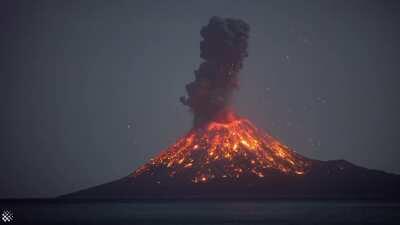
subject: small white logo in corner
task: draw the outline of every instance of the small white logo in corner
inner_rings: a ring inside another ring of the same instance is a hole
[[[2,213],[2,218],[3,222],[8,223],[6,222],[11,222],[13,219],[13,214],[12,212],[8,210],[4,210]]]

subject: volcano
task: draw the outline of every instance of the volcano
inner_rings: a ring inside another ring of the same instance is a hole
[[[63,196],[70,198],[165,199],[253,199],[276,198],[303,198],[398,199],[397,194],[400,187],[400,176],[357,166],[343,160],[321,161],[307,158],[297,153],[269,134],[253,125],[249,120],[235,114],[230,104],[233,91],[238,87],[238,74],[242,66],[242,61],[247,55],[247,43],[249,26],[241,20],[213,17],[207,26],[201,28],[201,57],[205,60],[195,72],[195,80],[186,86],[188,97],[182,97],[181,102],[190,108],[194,115],[193,128],[175,143],[124,178],[105,184]]]
[[[133,199],[242,199],[299,198],[392,199],[397,199],[397,193],[400,186],[400,176],[356,166],[344,160],[322,161],[307,158],[295,152],[265,132],[258,129],[247,119],[235,116],[231,121],[225,123],[211,122],[206,127],[193,129],[175,143],[128,176],[116,181],[64,196],[70,198],[100,198]]]

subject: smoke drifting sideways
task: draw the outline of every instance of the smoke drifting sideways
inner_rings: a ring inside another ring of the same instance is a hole
[[[195,77],[194,81],[186,85],[186,89],[188,97],[183,96],[179,99],[183,104],[189,106],[194,115],[194,127],[199,127],[211,121],[223,122],[229,120],[231,116],[231,102],[233,91],[239,87],[238,77],[240,69],[242,68],[244,58],[248,56],[248,41],[250,28],[248,24],[242,20],[229,18],[212,17],[207,25],[203,27],[200,32],[203,39],[200,43],[200,57],[205,60],[200,65],[198,69],[194,71]]]

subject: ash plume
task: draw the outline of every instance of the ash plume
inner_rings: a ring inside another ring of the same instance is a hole
[[[214,121],[227,120],[232,95],[234,90],[239,87],[238,80],[238,75],[243,63],[243,59],[248,56],[247,48],[250,28],[248,24],[242,20],[229,18],[212,17],[207,25],[203,27],[200,32],[203,39],[200,43],[200,57],[205,60],[200,65],[198,69],[194,71],[195,77],[194,81],[186,85],[187,97],[181,97],[180,99],[183,104],[189,106],[194,115],[194,126],[197,127],[210,121]]]

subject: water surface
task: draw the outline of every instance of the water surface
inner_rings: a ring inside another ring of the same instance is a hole
[[[180,225],[178,224],[237,225],[266,224],[272,225],[307,224],[335,225],[354,224],[360,225],[373,224],[379,225],[392,224],[400,224],[400,203],[357,201],[300,201],[272,200],[270,201],[169,201],[164,202],[128,201],[85,201],[63,202],[32,201],[0,202],[1,210],[8,210],[13,212],[13,223],[34,224],[136,224],[144,225],[153,224]]]

